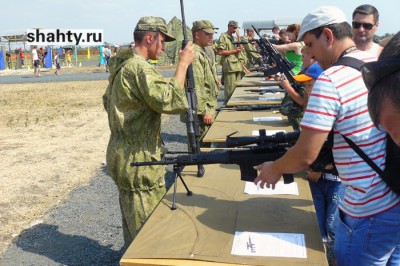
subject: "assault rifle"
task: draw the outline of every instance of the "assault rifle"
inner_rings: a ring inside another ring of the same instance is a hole
[[[192,64],[187,68],[186,79],[186,95],[188,103],[188,108],[186,116],[186,124],[188,140],[188,145],[189,153],[196,154],[200,152],[200,140],[199,142],[200,134],[199,125],[198,121],[197,112],[197,107],[198,103],[197,99],[194,79],[193,68]],[[182,45],[182,50],[187,44],[189,39],[188,39],[186,31],[186,26],[183,0],[180,0],[181,13],[182,17],[183,40]],[[205,171],[204,167],[199,164],[198,169],[197,176],[200,177],[204,176]]]
[[[276,68],[274,71],[280,72],[285,75],[291,85],[295,90],[297,87],[295,80],[293,77],[293,72],[290,70],[293,68],[293,64],[287,61],[287,59],[283,57],[269,41],[261,36],[258,31],[254,26],[252,26],[255,32],[259,37],[257,41],[258,44],[262,54],[266,56],[271,58],[275,63],[276,64]],[[272,70],[269,71],[272,72]]]
[[[275,105],[246,105],[240,106],[224,107],[218,108],[215,110],[219,111],[224,110],[245,111],[262,110],[276,109],[282,106],[277,104]]]
[[[181,155],[173,157],[169,157],[165,156],[161,161],[145,162],[133,162],[129,165],[132,167],[158,165],[174,165],[175,178],[172,210],[176,210],[176,193],[178,176],[186,188],[188,197],[193,194],[186,185],[181,175],[183,168],[188,165],[223,164],[235,164],[240,166],[241,180],[253,182],[257,175],[257,171],[252,167],[267,161],[274,161],[281,157],[286,152],[287,148],[293,146],[297,139],[300,133],[296,132],[286,133],[280,132],[270,136],[266,136],[266,130],[260,130],[259,136],[255,137],[231,137],[232,134],[228,136],[226,142],[229,147],[237,147],[255,144],[254,146],[238,149],[232,149],[220,151],[202,152],[195,154]],[[292,174],[283,174],[284,184],[292,183],[294,179]]]

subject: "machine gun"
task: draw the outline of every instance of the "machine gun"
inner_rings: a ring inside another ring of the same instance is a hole
[[[254,146],[238,149],[231,149],[220,151],[203,152],[196,154],[181,155],[173,157],[169,157],[165,156],[161,161],[145,162],[131,162],[131,167],[158,165],[173,165],[175,176],[173,200],[172,210],[176,210],[176,199],[177,177],[181,180],[187,191],[188,196],[193,195],[185,183],[181,175],[183,168],[188,165],[223,164],[235,164],[240,166],[241,180],[253,182],[257,175],[257,171],[252,167],[264,162],[276,160],[286,153],[287,148],[293,146],[297,139],[300,133],[296,132],[286,133],[280,132],[270,136],[266,136],[266,130],[260,130],[259,136],[255,137],[232,137],[232,134],[228,136],[226,142],[229,147],[239,147],[254,144]],[[285,184],[291,183],[294,179],[292,174],[283,174]]]
[[[186,116],[186,124],[188,140],[188,145],[189,153],[196,154],[200,152],[200,140],[199,142],[200,134],[199,125],[198,121],[197,112],[197,106],[198,104],[196,92],[194,79],[193,68],[192,64],[187,68],[186,79],[186,95],[188,103],[188,108]],[[186,26],[183,0],[180,0],[181,13],[182,17],[183,40],[182,45],[182,50],[187,44],[189,40],[186,31]],[[204,166],[199,164],[198,169],[197,176],[202,177],[205,172]]]
[[[263,110],[276,109],[282,106],[277,104],[275,105],[249,105],[226,107],[217,108],[217,111],[225,110],[244,111]]]

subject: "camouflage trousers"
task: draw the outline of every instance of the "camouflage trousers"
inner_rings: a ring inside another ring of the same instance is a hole
[[[242,77],[242,72],[232,72],[228,73],[224,72],[223,74],[224,82],[224,104],[226,104],[230,98],[234,91],[237,85],[241,79]]]
[[[300,123],[302,119],[302,117],[297,117],[287,116],[288,120],[288,121],[292,127],[294,131],[301,131]]]
[[[119,191],[119,200],[121,212],[122,220],[122,225],[125,245],[126,249],[131,243],[139,232],[142,227],[148,218],[164,196],[166,192],[165,185],[151,190],[143,191]]]

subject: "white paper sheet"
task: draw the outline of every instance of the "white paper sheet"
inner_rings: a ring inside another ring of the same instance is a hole
[[[244,190],[244,193],[252,195],[299,195],[298,186],[296,182],[293,182],[289,184],[284,184],[283,181],[277,181],[279,182],[275,185],[275,189],[268,188],[264,187],[262,190],[258,185],[256,185],[252,182],[246,182]]]
[[[282,117],[255,117],[254,116],[253,121],[257,122],[264,121],[282,121]]]
[[[269,136],[273,135],[279,132],[287,133],[286,132],[286,130],[266,130],[266,135]],[[252,136],[259,136],[259,131],[257,130],[253,130],[252,132]]]
[[[231,252],[232,255],[249,256],[283,257],[300,258],[307,258],[304,234],[282,233],[258,232],[235,232],[235,235]]]
[[[259,99],[257,100],[264,101],[280,101],[284,98],[280,97],[259,97]]]

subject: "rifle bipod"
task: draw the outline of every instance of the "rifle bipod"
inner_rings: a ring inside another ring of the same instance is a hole
[[[179,166],[176,164],[173,165],[174,177],[174,188],[173,197],[173,201],[172,205],[170,209],[172,210],[176,210],[176,200],[177,184],[177,180],[178,176],[179,178],[183,184],[187,192],[187,196],[191,196],[193,194],[192,191],[190,191],[183,178],[182,177],[181,172],[183,171],[184,167],[185,166]],[[201,165],[202,168],[203,166],[203,175],[204,173],[204,166]],[[199,167],[200,168],[200,164]],[[200,169],[198,170],[200,171]]]

